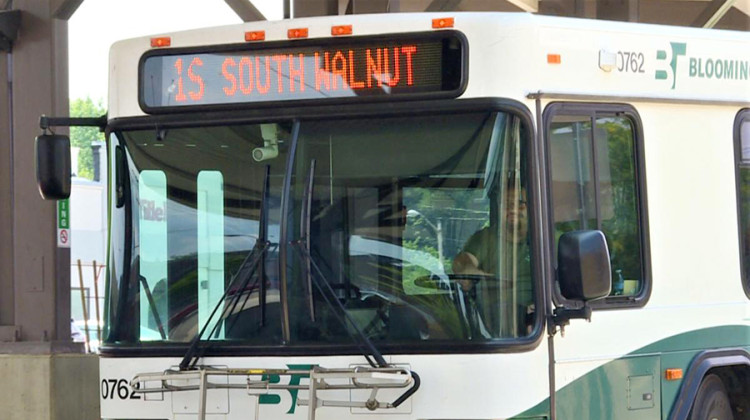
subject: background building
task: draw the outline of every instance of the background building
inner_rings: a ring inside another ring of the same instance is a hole
[[[103,296],[104,292],[106,264],[107,218],[107,193],[106,186],[107,172],[105,143],[97,142],[91,145],[94,162],[94,180],[75,176],[72,181],[70,204],[71,236],[71,261],[70,268],[71,290],[71,315],[77,327],[84,333],[83,338],[90,342],[89,350],[95,350],[98,345],[98,331],[97,326],[101,321]],[[77,159],[73,159],[73,173],[78,174]],[[77,150],[73,147],[73,155],[78,155]]]

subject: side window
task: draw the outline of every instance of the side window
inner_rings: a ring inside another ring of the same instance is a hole
[[[735,128],[735,135],[737,142],[736,154],[737,168],[738,207],[741,250],[741,260],[743,283],[746,293],[750,298],[750,108],[741,112],[738,116]]]
[[[644,224],[642,218],[639,188],[637,119],[634,112],[627,108],[601,105],[553,104],[547,109],[546,126],[546,137],[548,142],[552,228],[555,257],[559,237],[568,231],[597,229],[603,231],[606,236],[611,258],[612,274],[612,288],[606,304],[621,304],[640,301],[647,293],[646,264],[644,258]]]

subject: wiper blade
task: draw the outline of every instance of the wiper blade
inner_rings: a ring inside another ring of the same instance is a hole
[[[196,353],[201,338],[210,324],[214,316],[230,292],[236,280],[241,277],[244,279],[242,288],[238,288],[232,299],[237,299],[249,280],[255,272],[259,262],[270,245],[268,242],[256,241],[256,244],[251,251],[247,254],[240,267],[240,268],[232,278],[224,293],[219,300],[203,326],[191,341],[190,345],[179,366],[180,370],[185,370],[194,367],[200,355]],[[221,323],[217,321],[208,337],[214,334]],[[227,314],[232,302],[221,312],[224,317]],[[244,271],[246,274],[242,275]]]
[[[305,268],[305,274],[307,283],[308,303],[311,317],[314,317],[313,293],[311,283],[317,288],[336,317],[358,346],[368,363],[373,367],[388,367],[387,363],[380,352],[349,314],[344,306],[339,300],[336,293],[328,280],[312,257],[310,250],[310,237],[311,211],[316,161],[312,159],[310,169],[303,195],[303,206],[300,223],[302,238],[291,242],[300,257]],[[356,332],[356,337],[347,327],[348,322]],[[315,280],[311,268],[314,268],[319,280]]]
[[[253,275],[258,272],[256,282],[260,282],[261,327],[263,325],[265,313],[265,274],[262,262],[266,251],[271,245],[267,238],[267,199],[269,191],[270,166],[267,164],[264,176],[261,209],[259,220],[259,234],[254,246],[250,252],[246,255],[237,271],[232,277],[223,294],[218,301],[205,323],[191,341],[190,345],[179,366],[180,370],[193,369],[201,355],[198,351],[198,346],[214,316],[225,300],[237,280],[242,277],[241,285],[235,291],[231,301],[226,306],[222,312],[221,320],[233,313],[243,292],[245,292],[248,284]],[[209,335],[209,339],[217,332],[221,322],[216,322]],[[243,307],[250,295],[247,294]]]
[[[268,197],[270,193],[270,165],[266,165],[264,177],[261,206],[259,220],[259,240],[268,242],[268,225],[267,221],[268,215]],[[266,298],[267,290],[265,264],[265,260],[261,259],[258,271],[258,276],[260,283],[259,293],[260,319],[259,324],[261,328],[265,325],[266,311]],[[250,297],[248,293],[245,301]],[[244,308],[245,302],[242,303]]]
[[[314,176],[316,165],[316,160],[312,159],[310,165],[310,169],[306,183],[305,190],[303,194],[301,215],[300,220],[300,235],[302,243],[309,255],[311,245],[310,240],[311,218],[312,199]],[[315,309],[313,294],[312,277],[310,259],[304,265],[304,284],[310,319],[312,322],[316,322]]]
[[[298,252],[300,258],[304,264],[310,264],[317,275],[318,280],[313,276],[313,283],[323,297],[328,306],[334,309],[333,313],[353,339],[362,352],[364,357],[372,367],[388,367],[389,365],[385,360],[380,352],[372,342],[356,323],[346,310],[344,306],[337,297],[336,293],[323,273],[302,242],[303,241],[293,241],[292,244]],[[356,337],[346,326],[350,324],[356,333]]]
[[[156,323],[162,340],[166,340],[167,339],[165,331],[161,319],[157,310],[156,305],[149,286],[146,277],[139,274],[139,280],[147,298],[147,301],[152,314]]]
[[[268,242],[268,225],[267,221],[268,215],[268,197],[270,193],[270,165],[266,165],[264,176],[263,188],[260,208],[258,241],[263,242]],[[259,285],[259,306],[260,312],[259,323],[259,327],[265,326],[266,309],[267,281],[265,267],[265,260],[261,258],[258,264],[257,272],[258,276],[256,281]],[[244,309],[246,304],[252,293],[246,293],[245,297],[240,310]],[[234,303],[229,314],[233,314],[240,299],[234,299]],[[227,326],[227,331],[231,330],[237,322],[238,317],[235,317],[230,325]],[[244,286],[238,290],[245,291],[245,287],[251,276],[247,276],[243,285]],[[255,282],[251,289],[255,288]]]

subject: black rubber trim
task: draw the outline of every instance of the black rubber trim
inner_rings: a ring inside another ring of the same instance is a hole
[[[750,123],[750,107],[739,111],[736,117],[734,125],[735,163],[735,178],[737,205],[739,245],[739,254],[741,281],[744,290],[747,297],[750,298],[750,267],[746,262],[743,254],[745,249],[750,246],[742,229],[743,223],[743,218],[742,207],[742,183],[740,171],[740,166],[748,167],[750,164],[742,162],[742,147],[741,128],[743,123]]]
[[[549,232],[549,257],[550,286],[553,304],[557,307],[576,307],[576,304],[564,298],[556,287],[556,278],[555,274],[556,256],[554,252],[554,227],[551,188],[550,182],[551,178],[551,155],[549,151],[548,133],[552,118],[557,115],[582,115],[594,117],[601,115],[622,115],[630,119],[634,126],[635,143],[634,147],[637,215],[640,228],[641,258],[642,263],[643,287],[637,295],[624,297],[608,297],[588,304],[595,310],[610,309],[637,308],[644,307],[649,300],[652,288],[651,261],[646,174],[645,168],[643,124],[636,109],[631,104],[607,103],[551,102],[546,106],[543,116],[543,126],[539,128],[543,134],[544,142],[548,201],[548,212],[549,216],[547,220]]]
[[[489,354],[496,353],[503,354],[524,352],[536,348],[541,340],[535,339],[533,335],[519,340],[514,339],[500,340],[492,342],[471,343],[463,342],[434,340],[427,343],[407,344],[390,344],[374,343],[385,356],[406,355],[422,355]],[[256,345],[246,345],[221,342],[212,342],[202,357],[275,357],[298,356],[312,357],[335,356],[362,356],[361,349],[354,344],[296,345],[285,346],[281,345],[260,347]],[[179,344],[159,342],[153,343],[143,343],[137,344],[105,344],[100,347],[100,357],[182,357],[188,349],[188,343]]]
[[[750,354],[747,350],[740,348],[731,348],[729,349],[707,350],[697,354],[688,367],[686,376],[684,378],[681,387],[670,414],[669,420],[686,420],[689,414],[701,383],[704,377],[709,370],[717,367],[736,366],[743,365],[750,366]]]
[[[518,116],[529,130],[527,158],[531,164],[529,171],[531,189],[526,194],[535,198],[543,196],[538,189],[539,175],[533,164],[536,134],[534,119],[530,110],[521,102],[503,98],[473,98],[469,99],[373,104],[359,104],[355,107],[344,107],[333,105],[313,107],[293,107],[270,110],[266,109],[225,112],[214,112],[199,114],[185,113],[165,115],[121,118],[110,120],[107,129],[111,131],[200,126],[216,124],[247,124],[257,122],[378,117],[481,111],[503,111]],[[376,344],[384,354],[475,354],[528,352],[538,347],[544,334],[545,315],[543,310],[536,312],[532,334],[518,339],[506,339],[475,343],[430,341],[426,343]],[[210,347],[204,356],[288,356],[361,355],[356,346],[348,344],[305,346],[268,346],[234,345],[223,343],[221,347]],[[105,343],[100,347],[101,357],[183,356],[188,343],[172,344],[159,343],[155,345],[123,343],[119,344]],[[532,222],[533,277],[535,281],[535,307],[546,308],[542,284],[542,226]],[[531,220],[536,220],[542,211],[540,199],[535,199],[531,207]]]

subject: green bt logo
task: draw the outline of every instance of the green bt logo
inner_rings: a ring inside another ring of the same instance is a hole
[[[258,403],[264,405],[277,405],[281,403],[281,395],[277,394],[267,394],[265,395],[260,395],[259,398]],[[294,414],[297,403],[299,389],[288,389],[292,401],[289,409],[286,414]],[[291,375],[289,385],[300,385],[302,379],[309,379],[309,374],[294,374],[296,375]],[[316,365],[304,364],[288,364],[287,367],[294,370],[309,370]],[[280,383],[281,379],[280,375],[263,375],[261,379],[264,380],[268,380],[270,384],[276,384]]]
[[[671,60],[669,63],[669,68],[671,69],[672,77],[672,85],[671,89],[675,89],[677,76],[677,61],[678,57],[686,55],[686,43],[681,43],[671,42]],[[656,80],[668,80],[669,76],[668,72],[665,70],[656,70],[655,75]],[[657,50],[657,61],[666,61],[668,57],[667,51],[663,50]]]

